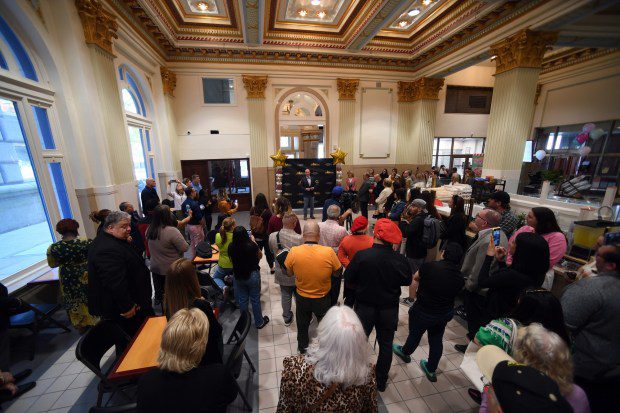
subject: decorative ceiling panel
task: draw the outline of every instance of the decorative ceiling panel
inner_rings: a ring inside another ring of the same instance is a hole
[[[342,7],[352,5],[353,1],[337,0],[280,0],[278,10],[278,21],[298,23],[306,24],[310,22],[327,25],[336,25],[342,16],[347,7]]]

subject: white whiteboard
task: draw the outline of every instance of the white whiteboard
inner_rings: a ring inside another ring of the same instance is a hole
[[[362,88],[361,99],[360,134],[360,157],[365,158],[388,158],[390,155],[392,124],[392,104],[393,100],[392,89],[386,88]]]

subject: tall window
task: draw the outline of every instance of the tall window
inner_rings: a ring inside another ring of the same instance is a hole
[[[57,127],[53,93],[47,86],[47,82],[40,82],[40,76],[23,44],[5,21],[0,16],[0,82],[5,85],[0,93],[0,246],[0,280],[12,290],[18,288],[46,267],[46,250],[55,238],[53,227],[59,219],[73,217],[65,177],[67,170]],[[37,86],[30,86],[35,81]]]
[[[477,138],[472,137],[468,138],[434,138],[433,165],[439,167],[443,165],[449,168],[456,167],[458,173],[462,175],[465,168],[471,166],[471,159],[473,155],[483,153],[485,138]]]
[[[155,169],[154,154],[151,141],[151,134],[152,122],[145,108],[143,95],[136,81],[135,75],[124,66],[119,67],[119,74],[121,89],[121,94],[127,125],[135,178],[138,182],[138,194],[144,189],[146,178],[155,178]]]

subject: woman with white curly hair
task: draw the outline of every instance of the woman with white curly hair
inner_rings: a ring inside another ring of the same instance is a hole
[[[334,306],[328,311],[319,324],[317,336],[310,345],[306,355],[298,355],[285,358],[280,390],[280,398],[276,412],[324,412],[328,411],[347,412],[377,412],[377,390],[373,364],[369,364],[369,349],[366,336],[359,318],[353,310],[346,306]]]
[[[544,373],[556,382],[562,394],[572,407],[575,413],[589,413],[590,409],[587,397],[583,389],[577,385],[573,383],[573,364],[570,351],[565,341],[557,334],[548,330],[539,323],[534,323],[519,329],[513,356],[516,361],[534,368]]]

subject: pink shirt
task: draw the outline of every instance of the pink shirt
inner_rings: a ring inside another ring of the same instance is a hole
[[[554,232],[550,233],[544,234],[542,236],[547,242],[549,246],[550,257],[550,261],[549,270],[562,259],[567,250],[567,242],[563,233],[559,232]],[[534,228],[525,224],[524,226],[515,231],[509,240],[509,245],[514,244],[517,235],[524,232],[535,232]],[[508,253],[507,262],[509,266],[512,262],[512,254]]]

